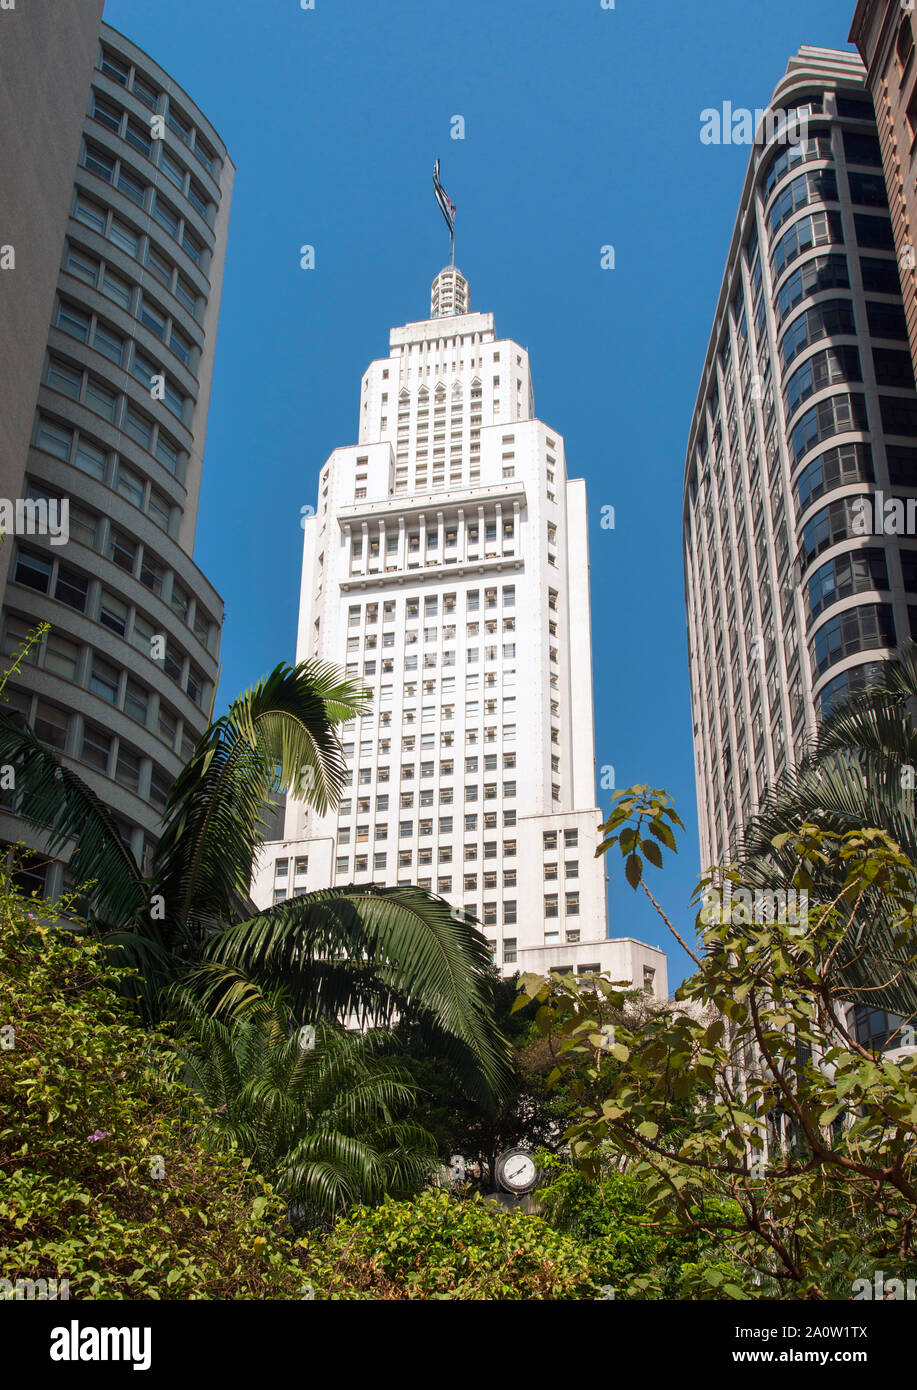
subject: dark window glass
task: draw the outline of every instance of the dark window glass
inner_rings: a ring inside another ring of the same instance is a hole
[[[43,700],[39,700],[33,727],[38,739],[56,749],[63,749],[66,744],[69,722],[69,716],[65,711]]]
[[[39,554],[26,550],[20,549],[17,557],[16,568],[14,577],[16,582],[46,594],[50,591],[51,561]]]
[[[860,264],[864,289],[869,292],[899,295],[901,291],[897,260],[861,257]]]
[[[842,245],[844,241],[840,215],[836,213],[816,212],[795,222],[780,238],[772,250],[772,261],[775,276],[779,276],[788,264],[805,252],[818,246],[832,243]]]
[[[835,97],[837,114],[844,117],[875,121],[875,115],[872,101],[867,97],[857,97],[838,90]]]
[[[843,130],[843,140],[846,159],[848,163],[866,165],[881,168],[882,164],[880,143],[875,136],[851,130]]]
[[[882,208],[888,208],[886,188],[884,178],[881,174],[871,174],[848,172],[848,181],[852,203],[861,205]]]
[[[765,199],[769,197],[777,183],[800,164],[819,159],[830,159],[832,154],[830,133],[814,135],[810,134],[806,141],[788,146],[773,156],[763,184],[763,191]]]
[[[772,237],[786,220],[799,209],[813,202],[836,201],[838,196],[836,178],[833,170],[819,170],[802,175],[782,190],[773,203],[769,215],[770,231]]]
[[[803,299],[827,289],[849,289],[850,281],[847,256],[817,256],[814,260],[807,261],[785,279],[777,295],[777,317],[782,321]]]
[[[89,687],[92,692],[113,704],[117,704],[121,673],[119,669],[108,663],[95,654],[93,658]]]
[[[118,566],[128,572],[132,573],[135,565],[137,548],[136,543],[116,530],[112,530],[109,542],[109,558]]]
[[[906,319],[901,305],[871,301],[867,301],[867,314],[870,332],[873,337],[906,340],[908,336]]]
[[[878,249],[894,250],[894,241],[891,221],[889,217],[882,217],[863,214],[855,214],[854,219],[857,241],[860,246]]]
[[[88,593],[88,579],[84,576],[64,565],[59,565],[55,589],[55,599],[85,613]]]
[[[92,316],[63,300],[59,304],[57,319],[57,327],[84,343],[88,343]]]
[[[900,486],[917,486],[917,447],[886,444],[886,454],[890,479],[892,484]]]
[[[155,110],[158,100],[158,94],[155,88],[144,80],[139,75],[135,74],[132,90],[139,100],[151,110]]]
[[[143,206],[145,201],[146,185],[135,175],[122,166],[119,172],[117,187],[122,192],[139,206]]]
[[[153,216],[173,237],[177,238],[179,230],[180,220],[176,211],[164,200],[157,194],[154,199],[153,206]]]
[[[880,396],[879,400],[883,427],[887,433],[911,435],[917,435],[917,404],[909,401],[891,397]]]
[[[917,550],[900,550],[900,557],[904,588],[907,593],[917,593]]]
[[[898,351],[894,349],[873,348],[873,358],[877,385],[914,389],[913,368],[909,351]]]

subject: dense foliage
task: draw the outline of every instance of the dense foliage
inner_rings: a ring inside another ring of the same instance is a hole
[[[657,1216],[704,1243],[723,1244],[732,1267],[701,1260],[689,1282],[693,1297],[849,1298],[855,1281],[881,1269],[891,1278],[913,1277],[916,1265],[912,1234],[917,1216],[917,1059],[874,1053],[849,1031],[848,1004],[858,996],[850,967],[866,899],[881,894],[891,952],[887,968],[914,970],[917,914],[913,864],[882,831],[827,832],[810,823],[778,838],[776,848],[792,857],[797,867],[788,886],[814,894],[804,921],[742,899],[742,910],[701,914],[698,970],[678,989],[676,1009],[661,1009],[635,1027],[607,1021],[626,1003],[622,992],[603,979],[523,977],[520,1003],[539,1002],[538,1022],[553,1047],[558,1064],[551,1080],[564,1078],[573,1099],[566,1137],[585,1173],[596,1173],[613,1158],[638,1179]],[[600,852],[619,846],[633,887],[643,885],[644,859],[656,864],[675,818],[666,794],[639,787],[618,795]],[[817,890],[826,882],[837,888],[828,901]],[[701,887],[722,889],[722,874]],[[881,940],[873,940],[874,960],[881,960]]]
[[[589,1299],[602,1297],[601,1284],[596,1280],[588,1251],[569,1236],[557,1231],[536,1216],[504,1209],[479,1194],[460,1200],[444,1191],[428,1190],[412,1203],[387,1202],[374,1209],[358,1208],[337,1224],[330,1238],[313,1252],[312,1276],[329,1298],[380,1300],[464,1300]]]
[[[171,1077],[168,1040],[142,1030],[112,987],[117,980],[98,943],[76,939],[48,917],[48,907],[23,902],[0,878],[0,974],[5,982],[0,1013],[0,1275],[13,1281],[21,1277],[69,1280],[71,1298],[150,1299],[299,1298],[304,1279],[286,1232],[284,1204],[237,1159],[202,1152],[192,1140],[193,1127],[205,1117],[192,1095]]]
[[[183,1063],[182,1078],[206,1103],[207,1111],[199,1127],[200,1143],[246,1159],[290,1201],[299,1226],[324,1223],[356,1203],[377,1202],[387,1195],[408,1196],[424,1187],[435,1167],[435,1142],[412,1115],[417,1092],[403,1063],[384,1054],[393,1041],[387,1031],[349,1032],[333,1024],[299,1027],[280,996],[258,1001],[246,1015],[227,1024],[209,1017],[193,997],[180,996],[177,1053]]]
[[[253,868],[262,845],[266,807],[279,788],[322,810],[336,803],[348,774],[337,727],[365,711],[365,691],[328,664],[313,662],[282,666],[233,701],[227,714],[209,725],[170,792],[146,873],[135,861],[109,808],[76,771],[15,717],[0,711],[0,763],[13,771],[18,811],[41,835],[48,855],[66,854],[73,879],[89,886],[89,921],[139,974],[131,990],[148,1022],[161,1022],[164,988],[178,981],[197,992],[212,1013],[249,1004],[261,992],[284,988],[297,1015],[314,1023],[358,1015],[382,1025],[397,1016],[413,1018],[428,1050],[449,1060],[470,1093],[490,1103],[509,1081],[508,1045],[495,1028],[488,1000],[491,955],[477,924],[422,888],[351,885],[294,896],[260,912],[248,896]]]

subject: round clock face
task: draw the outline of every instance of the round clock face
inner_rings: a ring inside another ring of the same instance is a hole
[[[500,1185],[510,1192],[519,1193],[527,1191],[534,1186],[537,1178],[537,1169],[532,1155],[523,1150],[512,1150],[500,1156],[497,1166],[497,1177]]]

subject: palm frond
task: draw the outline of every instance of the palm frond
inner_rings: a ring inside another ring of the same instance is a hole
[[[94,883],[92,898],[94,911],[109,924],[123,926],[135,920],[149,905],[150,889],[132,855],[120,837],[114,818],[98,795],[51,750],[41,743],[30,729],[17,723],[5,712],[0,712],[0,763],[13,768],[18,813],[44,837],[49,855],[58,855],[69,849],[68,867],[78,883]]]
[[[205,961],[228,969],[223,991],[219,972],[209,970],[205,983],[209,1007],[219,1007],[244,998],[243,977],[269,988],[283,985],[299,1018],[319,1020],[354,1013],[373,1022],[389,1022],[395,1013],[416,1018],[430,1041],[460,1068],[464,1079],[479,1099],[490,1101],[511,1083],[510,1047],[495,1026],[491,1008],[491,954],[484,937],[444,901],[418,888],[351,886],[319,891],[288,900],[213,936],[206,945]]]
[[[338,800],[347,770],[335,725],[364,711],[364,690],[355,682],[341,680],[334,667],[315,662],[293,667],[282,665],[234,701],[228,713],[209,728],[171,790],[164,816],[164,829],[157,851],[156,876],[171,911],[181,920],[196,919],[206,928],[250,911],[249,884],[253,861],[264,832],[263,816],[270,796],[283,788],[323,810]]]
[[[773,842],[776,836],[810,821],[836,834],[869,827],[885,830],[911,860],[917,880],[917,822],[913,776],[903,775],[906,768],[917,769],[917,731],[912,715],[917,697],[917,644],[909,643],[891,660],[883,663],[867,689],[850,697],[823,721],[814,744],[795,769],[786,773],[770,791],[742,837],[738,855],[743,879],[753,886],[772,887],[788,883],[795,866],[791,851],[776,851]],[[838,965],[851,999],[908,1016],[917,1008],[917,983],[907,949],[895,944],[894,914],[887,901],[878,893],[865,900],[860,919],[838,955]],[[830,902],[840,885],[822,869],[816,879],[814,898]]]

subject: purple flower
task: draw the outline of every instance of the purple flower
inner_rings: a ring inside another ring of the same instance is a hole
[[[36,915],[31,913],[27,913],[28,920],[33,921],[37,920]]]
[[[97,1142],[110,1136],[110,1131],[102,1131],[98,1129],[87,1137],[90,1142]]]

